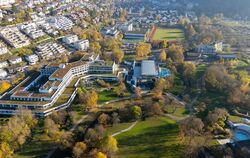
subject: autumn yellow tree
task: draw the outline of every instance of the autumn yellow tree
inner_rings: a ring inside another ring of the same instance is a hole
[[[183,65],[183,72],[182,74],[184,78],[184,81],[187,86],[191,86],[193,81],[194,81],[196,73],[196,65],[194,63],[190,62],[185,62]]]
[[[9,89],[11,86],[9,82],[5,81],[1,81],[0,84],[0,93],[2,93]]]
[[[166,48],[167,46],[168,45],[166,40],[164,40],[160,43],[162,43],[162,48]]]
[[[149,55],[151,51],[151,45],[147,43],[141,42],[139,43],[138,44],[136,48],[136,57],[145,57]]]
[[[168,50],[168,54],[169,56],[173,62],[182,63],[184,61],[183,48],[179,46],[173,45],[171,45]]]
[[[97,106],[98,94],[93,90],[89,91],[91,92],[87,92],[86,96],[87,94],[86,99],[86,106],[89,108],[93,108]]]
[[[98,96],[98,94],[93,90],[87,91],[81,88],[79,88],[77,89],[78,95],[78,99],[79,103],[84,104],[86,108],[95,108],[97,104]]]
[[[166,80],[162,78],[160,79],[155,82],[155,86],[153,90],[153,93],[155,98],[161,98],[162,96],[163,90],[165,89],[166,85]]]
[[[118,146],[117,148],[118,143],[116,139],[112,136],[107,136],[103,138],[101,142],[101,148],[103,152],[104,150],[105,154],[106,152],[108,156],[110,156],[117,152],[118,150]]]
[[[103,153],[102,152],[98,152],[97,154],[97,158],[107,158],[107,156]]]
[[[17,114],[18,113],[22,115],[16,115],[10,118],[8,122],[0,128],[0,142],[5,142],[10,145],[11,149],[16,150],[20,148],[26,141],[27,138],[30,137],[32,128],[34,127],[37,121],[32,115],[30,110],[17,110]]]
[[[113,59],[118,63],[122,62],[124,55],[124,53],[121,49],[117,48],[115,49],[113,49],[112,56]]]
[[[90,43],[90,50],[96,53],[100,53],[101,45],[100,46],[99,42],[94,42]]]
[[[159,60],[162,61],[166,61],[167,57],[167,55],[165,51],[163,50],[162,49],[159,55]]]
[[[3,142],[1,143],[0,144],[0,158],[11,158],[12,157],[13,151],[10,147],[8,143],[4,142]]]

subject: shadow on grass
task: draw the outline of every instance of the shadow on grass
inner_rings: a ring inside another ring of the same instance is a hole
[[[51,150],[54,145],[54,144],[48,141],[42,140],[34,139],[29,142],[26,143],[23,148],[16,152],[14,156],[16,158],[42,158],[46,157],[48,152]]]
[[[183,146],[179,144],[178,133],[179,132],[178,125],[169,123],[166,122],[166,124],[157,126],[151,125],[155,127],[142,128],[139,134],[135,133],[132,132],[134,131],[129,131],[130,135],[127,136],[128,132],[123,138],[122,135],[118,138],[118,142],[120,150],[119,156],[120,155],[126,155],[125,157],[146,157],[158,158],[163,157],[165,158],[170,157],[178,157],[182,154],[182,150]]]

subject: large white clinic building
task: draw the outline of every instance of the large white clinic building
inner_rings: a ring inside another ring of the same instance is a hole
[[[67,63],[63,64],[52,63],[42,68],[41,69],[39,74],[32,76],[30,76],[27,78],[17,86],[3,96],[0,100],[0,114],[11,115],[16,114],[16,109],[21,108],[27,108],[32,110],[35,115],[41,117],[46,116],[50,114],[54,111],[58,111],[64,109],[69,106],[71,102],[74,98],[76,94],[76,86],[79,81],[75,82],[75,80],[88,79],[86,80],[96,79],[100,79],[108,81],[117,81],[119,73],[117,65],[113,62],[106,62],[99,59],[99,55],[86,55],[82,60],[71,63]],[[58,99],[62,96],[62,94],[69,96],[67,103],[58,103]],[[70,91],[66,95],[64,91]],[[71,85],[72,83],[74,81],[74,85]]]

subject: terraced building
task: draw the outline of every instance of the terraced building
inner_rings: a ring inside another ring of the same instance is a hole
[[[41,68],[40,73],[28,77],[22,82],[10,91],[6,93],[1,97],[0,102],[0,114],[11,115],[16,114],[16,109],[21,108],[27,108],[32,110],[35,115],[41,117],[46,116],[50,114],[54,111],[58,111],[67,108],[71,103],[76,95],[76,89],[77,85],[81,79],[100,79],[108,81],[114,81],[118,80],[118,75],[122,73],[118,71],[118,66],[113,62],[107,62],[100,60],[98,55],[86,55],[79,61],[71,63],[61,64],[52,63]]]

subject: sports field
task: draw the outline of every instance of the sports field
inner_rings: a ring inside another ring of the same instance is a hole
[[[175,41],[179,41],[184,39],[184,34],[183,30],[179,29],[168,28],[164,29],[166,28],[156,28],[156,29],[153,36],[153,40],[160,40]]]

